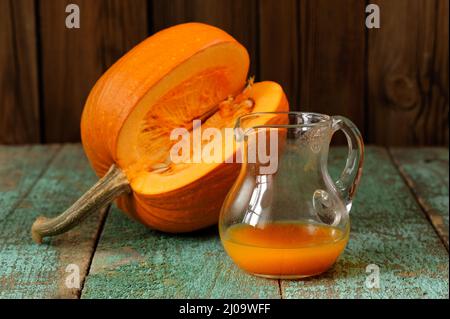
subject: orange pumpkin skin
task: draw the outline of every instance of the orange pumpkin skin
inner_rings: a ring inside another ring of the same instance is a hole
[[[125,171],[131,183],[132,193],[117,199],[118,206],[130,216],[151,227],[165,232],[185,232],[207,227],[217,222],[219,211],[225,197],[239,172],[240,164],[220,164],[211,171],[177,188],[154,194],[148,194],[133,187],[134,173],[128,173],[124,155],[119,156],[118,146],[120,135],[125,131],[124,126],[132,113],[145,105],[144,101],[158,87],[164,87],[163,82],[175,72],[189,75],[189,71],[183,71],[179,68],[192,60],[193,69],[201,68],[200,62],[196,65],[195,59],[215,47],[222,47],[233,52],[233,62],[215,62],[211,57],[203,58],[221,71],[217,78],[219,83],[213,96],[217,103],[224,99],[229,95],[237,95],[243,88],[249,64],[248,52],[236,40],[220,29],[199,23],[188,23],[166,29],[145,40],[130,51],[119,60],[97,81],[86,102],[81,121],[81,133],[84,150],[94,170],[99,177],[103,176],[113,163]],[[285,96],[281,89],[279,96],[268,111],[287,111],[289,107]],[[164,94],[171,91],[161,89]],[[122,138],[122,148],[126,144]]]
[[[81,137],[84,150],[98,176],[103,176],[112,164],[117,161],[116,154],[117,138],[123,124],[138,102],[157,82],[174,68],[200,51],[220,43],[229,42],[238,43],[234,38],[218,28],[198,23],[188,23],[163,30],[146,39],[131,50],[121,58],[105,72],[92,89],[85,104],[81,120]],[[185,41],[194,37],[197,41]]]

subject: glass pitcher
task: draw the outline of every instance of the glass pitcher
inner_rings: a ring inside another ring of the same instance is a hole
[[[350,228],[349,215],[353,198],[361,176],[364,150],[361,134],[355,125],[346,117],[300,112],[252,113],[241,117],[236,121],[235,136],[238,153],[242,162],[240,173],[223,204],[219,222],[220,237],[227,253],[238,266],[251,274],[271,278],[294,279],[320,274],[331,267],[344,249],[348,241]],[[348,156],[344,170],[337,181],[333,181],[328,172],[327,164],[329,145],[333,134],[341,129],[347,137],[349,149]]]

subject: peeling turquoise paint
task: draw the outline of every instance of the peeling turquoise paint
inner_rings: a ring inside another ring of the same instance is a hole
[[[366,157],[366,166],[361,186],[358,192],[352,213],[352,233],[348,247],[336,265],[328,272],[320,276],[298,281],[280,281],[282,298],[448,298],[448,255],[393,165],[384,149],[368,147]],[[224,252],[214,229],[190,235],[179,236],[163,234],[150,230],[129,220],[114,209],[108,219],[94,259],[91,271],[86,280],[82,298],[184,298],[279,297],[277,281],[257,278],[244,273],[233,264]],[[330,160],[330,174],[337,177],[345,163],[346,149],[332,150]],[[380,289],[368,289],[365,284],[367,276],[366,267],[370,264],[380,265]],[[122,255],[123,247],[132,247],[138,260],[132,258],[125,263],[101,257],[107,255]]]
[[[236,267],[224,252],[215,227],[191,234],[172,235],[150,230],[123,215],[117,208],[113,208],[107,219],[82,292],[81,298],[326,298],[448,298],[449,261],[447,252],[395,167],[385,149],[368,146],[363,178],[351,213],[352,229],[350,241],[344,253],[333,268],[323,275],[298,281],[267,280],[248,275]],[[88,188],[96,179],[87,162],[79,145],[65,145],[58,151],[59,146],[0,147],[0,298],[22,298],[51,297],[78,298],[80,291],[64,287],[65,269],[68,263],[80,264],[81,280],[85,276],[102,220],[101,215],[93,216],[83,225],[40,246],[33,244],[29,236],[29,228],[37,215],[53,216],[66,208]],[[424,168],[418,172],[414,165],[404,167],[422,185],[431,185],[436,192],[430,193],[430,202],[448,218],[448,167],[446,178],[429,180],[433,174],[443,174],[441,164],[428,162],[429,172]],[[344,165],[347,149],[341,148],[330,151],[330,173],[337,177]],[[380,288],[368,289],[365,284],[368,274],[365,269],[369,263],[380,266]]]
[[[52,216],[58,214],[84,192],[96,179],[79,145],[76,145],[54,146],[42,146],[24,147],[25,152],[13,151],[7,147],[0,147],[0,163],[4,160],[8,164],[0,169],[0,203],[2,203],[0,215],[0,298],[49,298],[54,297],[77,298],[79,291],[65,287],[66,268],[69,263],[78,264],[83,280],[89,259],[93,251],[94,234],[99,225],[99,216],[94,216],[78,229],[40,245],[35,244],[30,238],[30,227],[38,215]],[[11,174],[7,169],[15,170],[17,167],[22,174]],[[15,185],[5,191],[5,185]]]

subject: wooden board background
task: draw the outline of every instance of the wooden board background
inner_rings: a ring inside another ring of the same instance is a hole
[[[79,122],[84,102],[90,89],[102,73],[125,52],[150,34],[174,24],[190,21],[206,22],[225,29],[246,46],[252,58],[251,73],[259,80],[274,80],[280,82],[286,90],[293,110],[304,110],[344,115],[354,121],[361,130],[367,143],[386,145],[449,145],[448,20],[449,0],[341,0],[337,2],[333,0],[140,0],[0,0],[0,144],[67,142],[80,141]],[[365,29],[365,6],[369,3],[379,4],[381,11],[381,29]],[[78,4],[81,12],[81,29],[65,29],[65,6],[70,3]]]

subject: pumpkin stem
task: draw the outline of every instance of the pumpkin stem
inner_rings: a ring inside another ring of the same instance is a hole
[[[37,218],[31,228],[31,236],[36,243],[42,243],[43,237],[52,236],[64,233],[77,225],[88,216],[94,212],[98,211],[103,207],[110,203],[117,197],[122,194],[131,192],[128,179],[121,169],[114,165],[112,165],[106,174],[84,194],[70,207],[63,213],[53,218],[47,218],[42,216]]]

